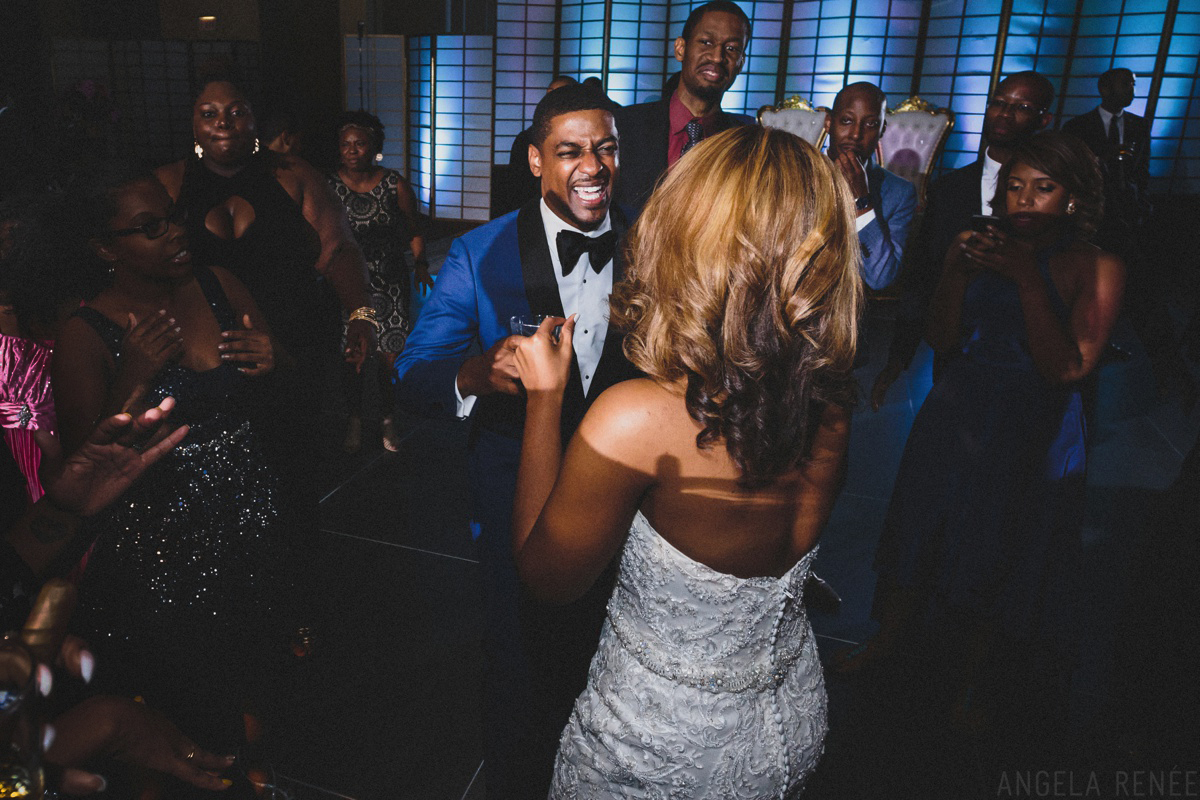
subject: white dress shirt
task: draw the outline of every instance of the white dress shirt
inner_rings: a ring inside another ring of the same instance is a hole
[[[996,194],[999,172],[1002,166],[1000,162],[993,160],[985,151],[981,185],[981,209],[983,214],[996,214],[992,206],[992,202]]]
[[[1102,106],[1097,107],[1103,126],[1103,130],[1106,137],[1107,137],[1111,121],[1114,115]],[[1116,115],[1120,143],[1124,144],[1124,112],[1122,111]]]
[[[609,298],[612,292],[614,268],[612,259],[598,272],[593,270],[586,252],[569,275],[563,276],[556,242],[558,233],[563,230],[575,231],[590,237],[598,236],[612,229],[610,216],[606,215],[601,225],[592,231],[581,231],[560,218],[551,210],[543,199],[538,203],[561,302],[566,316],[578,314],[573,341],[573,348],[579,365],[583,394],[587,395],[602,353],[609,322]],[[457,413],[460,418],[470,415],[477,398],[473,395],[461,396],[455,379],[455,395],[458,402]]]
[[[876,213],[874,207],[866,212],[856,217],[856,232],[860,232],[872,221],[876,218]],[[859,162],[863,170],[864,176],[864,182],[867,186],[869,195],[869,178],[868,167],[870,162],[868,160]]]

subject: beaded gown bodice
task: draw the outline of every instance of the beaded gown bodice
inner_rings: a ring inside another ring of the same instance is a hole
[[[551,797],[579,798],[602,797],[774,798],[798,795],[820,756],[827,727],[825,688],[802,595],[817,549],[810,551],[782,577],[740,578],[714,570],[685,556],[659,535],[639,511],[630,529],[598,651],[590,669],[588,687],[578,700],[561,742]]]
[[[279,481],[262,456],[246,402],[248,380],[232,363],[197,372],[170,362],[155,375],[143,400],[153,404],[170,395],[178,403],[170,421],[191,426],[183,442],[150,469],[107,509],[87,524],[96,541],[82,579],[78,623],[93,641],[145,637],[173,629],[183,619],[221,632],[256,627],[268,617],[277,578],[277,568],[288,550],[279,533]],[[235,316],[216,275],[200,266],[195,275],[222,330],[233,329]],[[93,326],[108,346],[119,369],[121,357],[121,328],[95,310],[84,306],[75,313]]]

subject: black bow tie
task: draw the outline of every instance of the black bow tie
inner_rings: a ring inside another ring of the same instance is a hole
[[[567,276],[572,272],[584,253],[588,253],[590,264],[595,272],[599,273],[614,256],[616,241],[616,233],[612,229],[596,237],[589,237],[581,233],[562,229],[556,236],[556,244],[563,276]]]

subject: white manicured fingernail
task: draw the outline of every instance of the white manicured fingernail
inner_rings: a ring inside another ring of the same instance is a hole
[[[48,696],[52,690],[53,684],[53,677],[50,668],[44,664],[39,664],[37,670],[37,682],[40,693],[44,696]]]
[[[90,683],[94,670],[95,662],[94,657],[90,651],[82,650],[80,657],[80,673],[85,683]]]
[[[42,743],[44,752],[49,750],[55,738],[55,728],[51,725],[48,724],[44,726]]]

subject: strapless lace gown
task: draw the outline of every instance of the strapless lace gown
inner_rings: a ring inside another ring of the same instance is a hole
[[[739,578],[719,572],[686,557],[661,537],[639,511],[630,530],[597,653],[592,662],[587,687],[577,701],[561,740],[550,797],[557,798],[784,798],[798,796],[821,755],[827,730],[826,691],[811,628],[801,594],[817,550],[813,548],[783,578]]]

